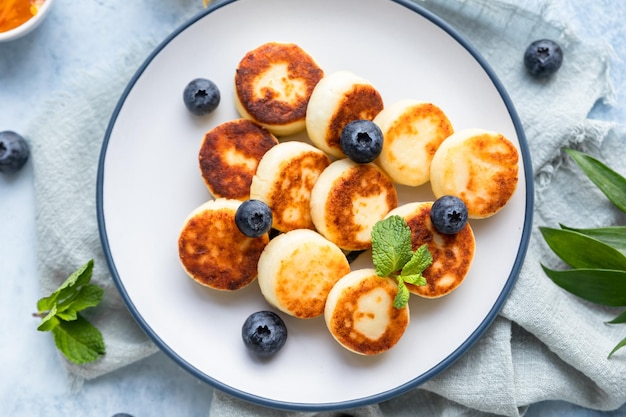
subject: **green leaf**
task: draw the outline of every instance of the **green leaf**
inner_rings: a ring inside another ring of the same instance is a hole
[[[573,268],[586,268],[605,269],[626,270],[626,256],[612,247],[596,239],[575,231],[540,227],[540,230],[547,243],[557,256]]]
[[[393,306],[398,309],[404,308],[408,302],[410,296],[410,292],[402,279],[398,279],[398,291],[394,299]]]
[[[42,331],[49,331],[59,325],[59,320],[56,316],[57,311],[55,305],[42,319],[37,329],[37,330]]]
[[[73,297],[72,297],[58,305],[59,312],[63,312],[71,310],[78,312],[90,307],[94,307],[98,305],[102,299],[105,291],[99,286],[92,284],[85,284],[77,290]]]
[[[559,271],[550,269],[542,265],[547,276],[557,285],[569,292],[583,299],[599,304],[607,306],[626,306],[626,271],[595,269],[575,269]]]
[[[403,218],[399,216],[393,215],[376,223],[373,228],[372,233],[372,256],[374,265],[377,275],[385,277],[399,270],[410,260],[413,255],[411,244],[411,233],[410,229]]]
[[[427,284],[427,280],[423,277],[421,273],[418,274],[405,275],[401,275],[402,280],[406,283],[412,284],[418,286],[423,286]]]
[[[102,335],[99,330],[95,327],[87,320],[79,314],[76,320],[67,322],[62,320],[52,331],[56,345],[60,352],[70,361],[77,364],[82,364],[93,361],[101,355],[105,354],[106,349]]]
[[[617,324],[626,323],[626,310],[623,312],[614,319],[606,323],[611,324]]]
[[[609,359],[611,358],[613,354],[623,347],[626,346],[626,338],[624,338],[615,346],[613,350],[609,353],[608,358]]]
[[[612,226],[597,228],[592,228],[582,229],[569,227],[562,224],[560,226],[562,229],[574,231],[596,239],[618,250],[624,254],[626,254],[626,226]]]
[[[72,295],[74,291],[74,287],[78,287],[89,282],[92,276],[94,262],[92,258],[84,265],[70,275],[50,296],[42,298],[37,302],[37,307],[40,312],[44,312],[50,310],[55,303],[59,300],[63,300]]]
[[[433,260],[432,256],[427,247],[428,246],[424,244],[417,249],[412,255],[411,259],[405,264],[402,270],[402,276],[404,277],[408,275],[420,275],[426,268],[432,264]]]
[[[584,153],[571,149],[564,149],[568,154],[584,172],[589,178],[607,197],[614,205],[622,211],[626,213],[626,179],[618,173],[614,171],[603,163],[592,157]]]

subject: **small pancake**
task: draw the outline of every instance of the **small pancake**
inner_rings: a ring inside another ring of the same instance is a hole
[[[397,283],[393,279],[386,277],[379,277],[374,270],[369,268],[352,271],[337,282],[328,295],[324,315],[326,324],[333,338],[343,347],[355,353],[363,355],[375,355],[387,351],[397,344],[405,332],[410,322],[410,317],[408,304],[400,310],[394,307],[393,302],[398,290]]]
[[[324,75],[323,71],[309,54],[297,45],[290,43],[269,42],[247,53],[238,65],[234,81],[235,85],[235,105],[241,116],[253,120],[278,136],[290,135],[305,129],[305,115],[308,102],[314,87]]]
[[[258,283],[265,298],[269,303],[287,314],[299,318],[305,319],[317,317],[323,314],[328,293],[337,281],[345,275],[350,272],[350,266],[346,257],[339,247],[312,230],[304,229],[298,229],[280,235],[271,240],[262,253],[259,262]]]
[[[179,259],[186,273],[199,284],[218,290],[229,291],[237,290],[250,284],[257,276],[257,264],[261,253],[269,241],[267,234],[257,238],[250,238],[241,233],[235,223],[235,213],[241,202],[237,200],[227,199],[217,199],[208,201],[192,211],[186,219],[179,235],[178,243]]]
[[[489,217],[495,214],[505,206],[512,196],[516,189],[518,181],[518,165],[519,157],[518,152],[513,143],[501,134],[481,129],[466,129],[457,132],[446,139],[440,146],[432,160],[430,173],[432,190],[436,198],[446,195],[453,195],[463,200],[467,206],[469,218],[479,219]]]
[[[373,120],[380,128],[384,138],[382,151],[377,162],[395,183],[411,186],[419,186],[429,181],[431,161],[437,149],[444,140],[453,133],[453,127],[445,113],[438,107],[432,103],[409,99],[397,102],[383,109]]]
[[[453,234],[442,234],[436,231],[430,219],[430,212],[433,202],[414,202],[402,205],[391,211],[387,216],[398,215],[404,218],[411,230],[412,249],[415,250],[424,244],[426,244],[433,258],[433,263],[423,271],[422,275],[428,283],[424,286],[416,286],[412,284],[406,284],[411,293],[427,298],[438,298],[450,293],[462,283],[469,272],[475,254],[475,238],[471,227],[468,222],[460,232]]]
[[[314,186],[311,195],[311,217],[318,232],[343,249],[353,251],[371,248],[371,231],[375,223],[385,217],[389,211],[396,207],[398,203],[398,196],[393,183],[385,173],[373,163],[363,164],[358,164],[346,158],[338,160],[330,164],[321,174]]]
[[[235,199],[243,201],[249,198],[249,192],[252,179],[261,158],[269,149],[278,144],[277,140],[272,134],[257,124],[247,119],[236,119],[216,126],[205,134],[199,152],[199,165],[202,177],[211,194],[216,198],[224,198]]]
[[[312,92],[308,105],[306,116],[306,129],[309,137],[313,144],[327,153],[338,158],[345,157],[340,145],[340,139],[343,128],[349,123],[355,120],[372,120],[383,108],[383,101],[380,94],[369,81],[348,71],[339,71],[323,77]]]
[[[325,168],[330,164],[330,160],[324,152],[306,143],[294,141],[280,143],[268,151],[260,161],[250,187],[250,197],[264,202],[271,208],[273,216],[273,228],[282,232],[298,229],[315,229],[314,225],[311,219],[310,208],[311,191],[318,178]]]

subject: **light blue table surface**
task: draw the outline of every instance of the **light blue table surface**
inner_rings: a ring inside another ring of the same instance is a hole
[[[36,264],[35,205],[32,162],[16,175],[0,177],[0,416],[110,416],[119,412],[126,412],[136,416],[206,416],[210,405],[211,388],[181,369],[166,356],[160,353],[108,375],[87,383],[79,393],[72,393],[53,343],[48,336],[36,331],[37,321],[32,316],[39,293]],[[0,45],[0,129],[21,132],[33,123],[37,123],[34,110],[54,91],[68,87],[77,68],[87,71],[107,58],[116,56],[120,46],[148,37],[161,39],[189,18],[202,10],[201,0],[56,0],[48,19],[34,32],[19,40]],[[617,102],[610,106],[598,104],[591,113],[591,117],[626,123],[626,63],[622,60],[626,55],[626,2],[614,0],[577,1],[556,1],[571,17],[575,28],[582,37],[599,37],[611,43],[617,54],[610,73],[616,89]],[[579,416],[626,416],[626,406],[615,412],[604,413],[584,409],[561,402],[546,402],[530,406],[527,417],[560,415]]]

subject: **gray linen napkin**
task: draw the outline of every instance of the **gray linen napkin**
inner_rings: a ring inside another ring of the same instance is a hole
[[[357,416],[452,415],[474,416],[489,413],[512,416],[523,415],[526,405],[546,399],[561,399],[592,408],[613,409],[626,402],[626,352],[618,353],[611,362],[606,360],[607,351],[621,338],[619,329],[601,324],[616,312],[581,302],[555,287],[543,274],[538,263],[556,263],[535,232],[520,276],[502,312],[482,338],[455,364],[419,388],[388,402],[348,411]],[[559,11],[546,6],[540,16],[504,1],[429,0],[420,3],[450,22],[470,40],[490,62],[508,90],[524,123],[532,154],[536,188],[535,225],[567,223],[583,226],[604,225],[624,221],[564,157],[560,149],[567,144],[591,151],[624,172],[624,163],[614,150],[624,146],[624,135],[609,125],[585,120],[596,99],[612,96],[607,74],[611,52],[606,46],[581,41],[559,19]],[[106,302],[91,313],[90,318],[104,332],[108,355],[93,364],[82,366],[66,365],[70,375],[79,379],[96,377],[149,355],[157,350],[131,319],[114,287],[106,267],[98,236],[95,203],[95,182],[98,157],[106,126],[121,92],[139,64],[160,39],[154,39],[125,51],[119,60],[91,74],[78,75],[72,88],[57,94],[45,104],[40,123],[25,134],[34,139],[33,152],[37,206],[38,255],[42,293],[50,292],[71,272],[90,258],[95,258],[94,281],[106,288]],[[520,57],[530,40],[545,36],[561,42],[567,59],[558,74],[549,81],[539,82],[526,75]],[[284,412],[252,405],[215,390],[210,413],[216,416],[304,416],[310,413]],[[340,414],[328,412],[315,415],[330,416]]]

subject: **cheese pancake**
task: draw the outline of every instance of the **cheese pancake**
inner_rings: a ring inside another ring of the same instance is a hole
[[[398,290],[397,282],[391,278],[378,276],[374,269],[367,268],[353,271],[339,280],[329,293],[326,304],[324,314],[326,324],[334,339],[343,347],[355,353],[363,355],[375,355],[387,351],[397,344],[405,332],[410,322],[410,317],[408,304],[400,310],[394,307],[393,302]]]
[[[241,202],[237,200],[227,199],[217,199],[208,201],[191,212],[185,222],[179,235],[178,244],[179,258],[185,272],[193,279],[200,284],[217,290],[234,291],[249,285],[257,276],[257,264],[261,253],[269,241],[267,234],[257,238],[250,238],[241,233],[235,223],[235,213]]]
[[[435,229],[430,219],[430,212],[433,202],[414,202],[402,205],[391,211],[388,216],[398,215],[405,219],[411,231],[412,250],[415,250],[426,243],[433,259],[432,264],[423,271],[422,275],[428,283],[424,286],[416,286],[412,284],[406,284],[411,293],[427,298],[437,298],[448,294],[457,288],[464,280],[469,272],[475,254],[475,239],[469,221],[461,231],[455,234],[442,234]]]
[[[247,53],[238,65],[234,81],[235,87],[235,106],[242,117],[248,118],[260,124],[273,133],[279,136],[291,135],[305,129],[305,115],[309,99],[314,88],[322,77],[324,73],[312,57],[296,44],[286,43],[268,42]]]
[[[272,209],[273,219],[273,228],[279,231],[285,232],[296,229],[314,229],[310,211],[310,200],[313,187],[323,170],[330,164],[330,160],[324,152],[306,143],[294,141],[280,143],[268,151],[260,161],[250,187],[250,197],[264,202]]]
[[[513,143],[500,133],[479,129],[466,129],[455,133],[446,139],[441,145],[433,157],[430,173],[432,190],[436,198],[446,195],[453,195],[463,200],[467,206],[469,218],[479,219],[494,215],[504,207],[512,196],[516,189],[518,181],[518,152]]]
[[[317,317],[323,314],[328,293],[337,281],[350,272],[350,266],[346,257],[340,248],[314,231],[306,229],[298,229],[280,235],[271,240],[262,253],[259,262],[258,283],[265,298],[269,303],[285,313],[298,318],[305,319]]]
[[[382,151],[378,159],[379,164],[392,180],[399,184],[411,186],[419,186],[429,181],[431,161],[440,144],[453,133],[453,127],[445,113],[438,107],[432,103],[409,99],[397,102],[383,109],[373,120],[380,128],[384,138]]]
[[[343,128],[349,123],[355,120],[372,120],[383,108],[383,101],[381,95],[369,81],[348,71],[339,71],[323,77],[313,91],[308,104],[306,116],[306,129],[309,137],[313,144],[332,156],[339,158],[345,157],[340,146],[340,139]]]
[[[269,132],[256,123],[246,119],[236,119],[216,126],[205,134],[199,152],[199,165],[202,177],[211,194],[216,198],[227,198],[241,200],[248,199],[252,178],[262,157],[269,149],[278,144],[278,140]]]
[[[398,205],[398,198],[396,190],[392,181],[384,172],[373,163],[358,164],[346,158],[331,163],[321,174],[314,186],[311,195],[311,217],[316,228],[322,235],[343,249],[353,251],[362,250],[371,248],[371,232],[375,223],[385,217],[387,213]]]

